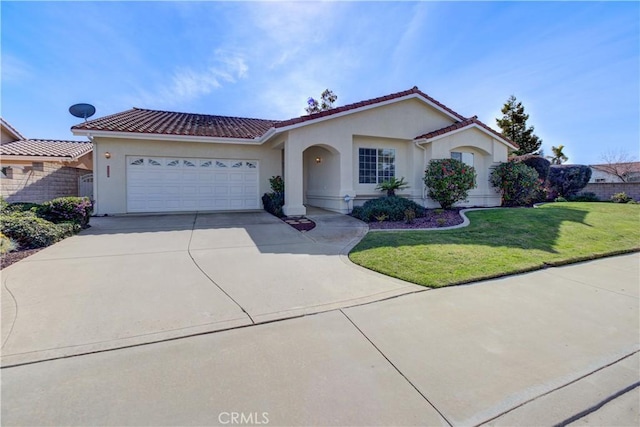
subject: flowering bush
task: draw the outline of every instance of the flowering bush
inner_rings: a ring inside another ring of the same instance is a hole
[[[497,191],[502,191],[502,206],[521,206],[530,205],[537,196],[542,190],[541,180],[536,170],[522,163],[515,161],[510,161],[494,167],[490,177],[490,181]]]
[[[431,160],[425,171],[424,182],[428,189],[428,196],[432,199],[438,201],[443,209],[450,209],[454,203],[467,199],[468,191],[476,187],[476,173],[474,168],[456,159],[441,159],[439,160]]]
[[[89,222],[90,216],[93,209],[93,205],[90,199],[86,197],[61,197],[50,201],[43,204],[38,215],[54,223],[71,222],[78,224],[82,227],[86,227]]]

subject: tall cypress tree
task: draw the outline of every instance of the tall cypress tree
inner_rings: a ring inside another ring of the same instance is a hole
[[[501,109],[503,116],[501,119],[496,119],[497,124],[502,130],[502,134],[520,146],[518,150],[513,153],[517,155],[537,154],[542,144],[542,140],[534,134],[534,126],[527,127],[527,122],[529,115],[525,113],[524,106],[516,100],[515,96],[511,95]]]

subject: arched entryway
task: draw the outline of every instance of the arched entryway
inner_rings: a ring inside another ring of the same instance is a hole
[[[306,206],[311,206],[318,207],[338,212],[343,211],[344,200],[340,193],[341,174],[340,163],[340,155],[339,151],[328,145],[322,144],[318,144],[309,147],[303,151],[303,201]]]

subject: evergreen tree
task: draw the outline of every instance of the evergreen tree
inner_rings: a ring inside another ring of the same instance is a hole
[[[502,130],[502,135],[514,142],[519,146],[518,150],[513,153],[517,155],[537,154],[542,144],[542,140],[534,134],[534,126],[527,127],[526,123],[529,117],[525,112],[524,105],[516,100],[515,96],[511,95],[501,110],[504,116],[500,119],[496,119],[497,124]]]

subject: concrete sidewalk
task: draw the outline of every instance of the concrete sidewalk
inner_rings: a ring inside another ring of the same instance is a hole
[[[2,425],[229,425],[233,416],[247,424],[292,425],[551,425],[562,423],[638,426],[637,387],[640,377],[639,254],[631,254],[468,285],[400,296],[393,299],[255,326],[16,367],[2,369]]]

